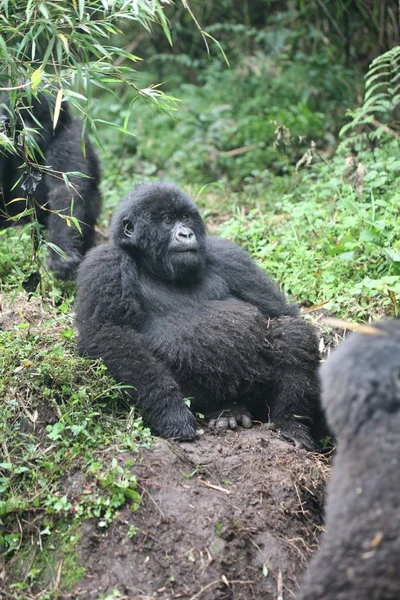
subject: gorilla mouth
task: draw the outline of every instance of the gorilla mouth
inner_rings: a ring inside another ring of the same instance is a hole
[[[187,248],[181,247],[183,248],[175,248],[173,251],[177,253],[196,253],[198,252],[198,248],[196,247],[191,247]]]

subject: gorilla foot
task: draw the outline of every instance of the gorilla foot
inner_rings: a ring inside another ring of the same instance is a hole
[[[252,419],[251,415],[247,409],[239,405],[232,405],[224,409],[220,409],[212,413],[208,413],[206,417],[210,420],[208,424],[211,429],[222,430],[229,430],[227,429],[235,430],[239,424],[240,426],[247,429],[252,427]]]
[[[312,438],[308,427],[304,423],[293,421],[282,421],[278,422],[271,422],[263,424],[260,428],[264,429],[276,431],[285,439],[294,443],[295,447],[310,450],[315,449],[315,444]]]

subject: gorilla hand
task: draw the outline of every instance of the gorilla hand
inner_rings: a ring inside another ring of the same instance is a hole
[[[181,398],[172,397],[167,399],[163,403],[164,409],[160,411],[154,411],[148,416],[147,420],[153,432],[165,438],[176,438],[182,440],[193,440],[196,436],[196,421],[194,416],[184,403]]]

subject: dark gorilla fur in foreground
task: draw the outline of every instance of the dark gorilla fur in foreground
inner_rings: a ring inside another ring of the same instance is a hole
[[[49,266],[58,278],[67,280],[74,279],[77,267],[86,251],[94,244],[94,226],[100,211],[100,194],[99,189],[100,173],[97,158],[88,138],[85,137],[85,157],[82,150],[82,123],[71,115],[68,104],[63,102],[56,128],[53,133],[53,116],[55,97],[41,93],[29,103],[26,99],[27,108],[21,109],[25,127],[36,130],[34,137],[45,159],[36,151],[36,159],[38,163],[50,168],[50,172],[43,172],[34,194],[37,216],[40,223],[48,228],[48,241],[57,246],[66,254],[67,259],[50,248]],[[27,207],[25,199],[13,203],[14,198],[26,198],[26,193],[22,187],[24,176],[21,158],[0,152],[0,228],[15,224],[15,220],[9,219],[23,212]],[[4,129],[10,134],[11,130],[7,98],[4,94],[0,96],[0,117]],[[80,223],[82,233],[72,224],[71,226],[54,211],[64,215],[76,217]],[[88,177],[68,176],[70,190],[65,184],[61,172],[80,172]],[[22,130],[22,122],[16,119],[15,132],[16,142]],[[21,225],[23,219],[16,222]],[[40,124],[35,121],[31,113]]]
[[[321,370],[323,399],[329,424],[338,437],[338,447],[328,488],[326,528],[319,551],[310,567],[296,600],[397,600],[400,596],[400,481],[399,476],[400,454],[400,319],[376,324],[377,335],[353,334],[341,344]]]
[[[297,306],[288,304],[283,295],[242,249],[227,240],[206,236],[203,222],[195,204],[183,191],[171,184],[161,182],[140,185],[124,198],[113,219],[113,242],[91,250],[79,269],[76,308],[76,322],[79,329],[78,349],[82,354],[103,359],[110,372],[118,381],[136,388],[135,399],[153,432],[169,438],[193,439],[196,434],[196,421],[191,411],[204,413],[217,428],[235,428],[238,424],[251,427],[251,417],[273,423],[269,426],[279,428],[285,436],[308,448],[313,447],[312,434],[319,416],[319,388],[316,373],[319,361],[318,342],[314,328],[299,318]],[[190,411],[183,399],[191,398]]]

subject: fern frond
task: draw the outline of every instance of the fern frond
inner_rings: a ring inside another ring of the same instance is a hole
[[[360,141],[360,134],[367,134],[367,139],[373,140],[387,134],[389,130],[393,132],[396,128],[394,112],[400,105],[400,46],[396,46],[373,60],[365,77],[365,92],[363,105],[354,111],[348,111],[347,116],[352,120],[341,129],[340,136],[349,135],[355,141]],[[375,129],[378,122],[378,130]]]

